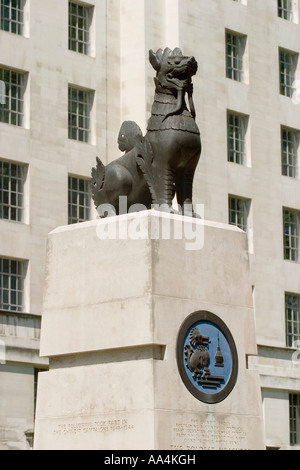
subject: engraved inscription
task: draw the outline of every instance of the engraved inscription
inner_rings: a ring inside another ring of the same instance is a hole
[[[230,421],[218,422],[213,421],[209,422],[206,420],[201,422],[193,418],[190,423],[176,423],[173,429],[174,442],[170,445],[172,450],[212,450],[216,449],[221,450],[241,450],[246,449],[247,445],[246,438],[247,434],[245,430],[240,426],[232,424]]]
[[[95,432],[99,433],[103,433],[127,431],[134,429],[134,425],[128,423],[128,419],[112,419],[110,420],[104,420],[84,422],[66,423],[58,425],[56,429],[54,429],[53,433],[60,435],[65,435],[87,433]]]

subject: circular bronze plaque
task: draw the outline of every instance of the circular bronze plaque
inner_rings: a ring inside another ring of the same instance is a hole
[[[183,323],[180,329],[177,340],[177,361],[179,372],[184,384],[193,396],[204,403],[213,404],[221,402],[230,394],[236,383],[238,372],[238,358],[237,351],[234,340],[227,326],[219,317],[212,313],[205,311],[197,311],[188,316]]]

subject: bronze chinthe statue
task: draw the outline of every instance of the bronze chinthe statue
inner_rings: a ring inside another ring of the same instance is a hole
[[[139,204],[149,209],[153,206],[172,211],[172,201],[176,193],[178,204],[184,215],[195,216],[192,204],[193,181],[195,172],[201,153],[201,143],[199,130],[195,120],[196,115],[193,99],[193,90],[192,77],[196,74],[198,66],[194,57],[185,57],[179,48],[172,50],[167,47],[164,51],[160,49],[155,53],[150,49],[149,56],[150,63],[156,71],[155,84],[155,95],[146,135],[143,135],[138,125],[132,121],[126,121],[122,124],[118,138],[119,150],[126,151],[124,155],[105,166],[97,157],[97,167],[92,169],[92,193],[95,205],[101,218],[120,213],[120,196],[127,197],[127,208]],[[188,99],[189,110],[186,101],[186,95]]]

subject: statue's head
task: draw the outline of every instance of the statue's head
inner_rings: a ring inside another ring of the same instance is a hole
[[[159,49],[156,53],[151,50],[149,52],[149,59],[151,64],[157,73],[156,78],[156,83],[163,89],[182,91],[188,90],[191,84],[192,77],[196,74],[198,67],[197,62],[193,56],[188,57],[183,55],[181,50],[177,48],[173,50],[166,48],[165,50]]]
[[[136,146],[138,141],[142,141],[143,137],[142,131],[138,125],[133,121],[125,121],[122,125],[119,132],[118,141],[119,148],[123,153],[124,151],[128,152]]]

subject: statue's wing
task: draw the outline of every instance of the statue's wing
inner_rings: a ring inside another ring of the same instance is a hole
[[[92,192],[93,196],[97,191],[99,191],[103,188],[104,184],[105,176],[105,167],[104,165],[99,158],[100,157],[96,157],[96,160],[97,164],[96,168],[92,168],[92,174],[91,172],[92,179],[91,184],[92,188]]]

